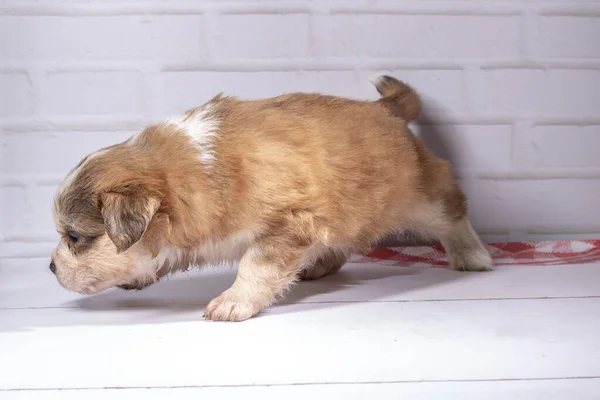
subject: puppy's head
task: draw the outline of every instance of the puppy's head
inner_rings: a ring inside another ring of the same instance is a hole
[[[157,214],[161,205],[161,200],[156,183],[139,167],[145,164],[130,154],[124,154],[120,146],[87,156],[68,176],[56,196],[54,206],[54,217],[61,240],[53,253],[50,267],[63,287],[80,293],[91,294],[115,286],[126,288],[142,288],[156,281],[160,266],[151,242],[142,240],[145,235],[160,237],[165,226]]]

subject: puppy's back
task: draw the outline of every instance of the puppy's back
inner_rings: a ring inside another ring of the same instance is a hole
[[[386,104],[311,94],[295,93],[264,100],[246,101],[225,98],[220,101],[221,125],[215,146],[218,162],[237,183],[232,189],[232,196],[243,198],[243,207],[263,213],[284,209],[307,210],[338,232],[356,236],[367,226],[386,226],[390,204],[395,203],[394,210],[410,207],[421,199],[419,191],[420,181],[419,155],[406,121],[394,115]]]

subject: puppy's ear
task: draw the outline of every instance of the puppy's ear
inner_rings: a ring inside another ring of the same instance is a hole
[[[100,195],[100,205],[106,232],[109,237],[115,245],[119,253],[124,251],[140,240],[147,228],[155,213],[159,209],[160,202],[157,198],[144,196],[136,194],[125,194],[111,192]]]

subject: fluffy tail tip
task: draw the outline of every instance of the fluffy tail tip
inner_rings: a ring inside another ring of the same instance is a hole
[[[421,102],[418,95],[412,87],[405,83],[393,77],[385,75],[371,77],[370,80],[382,97],[379,102],[383,104],[395,114],[408,121],[413,121],[419,117],[421,110]]]

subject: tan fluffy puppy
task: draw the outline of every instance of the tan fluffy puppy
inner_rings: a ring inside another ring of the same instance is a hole
[[[155,282],[168,273],[201,264],[240,261],[235,284],[208,304],[204,317],[212,320],[239,321],[252,317],[268,306],[298,279],[315,279],[339,271],[351,251],[364,251],[385,235],[410,229],[441,240],[454,269],[466,271],[491,270],[492,260],[469,223],[465,196],[456,183],[449,163],[436,157],[407,127],[407,122],[418,118],[421,105],[413,89],[392,77],[381,77],[375,82],[382,99],[372,102],[320,95],[296,93],[262,100],[246,101],[220,95],[184,115],[150,127],[126,141],[91,154],[70,172],[55,198],[55,220],[62,239],[53,254],[51,267],[62,287],[88,295],[113,286],[138,290]]]

